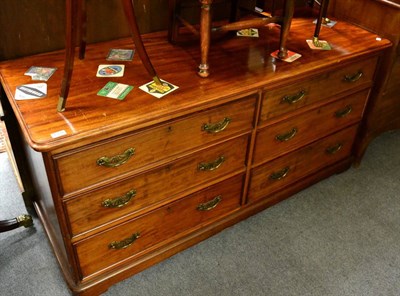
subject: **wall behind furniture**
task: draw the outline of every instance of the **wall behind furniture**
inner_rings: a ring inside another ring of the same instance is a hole
[[[0,16],[0,61],[64,48],[65,40],[65,0],[5,0],[1,1]],[[91,43],[120,38],[130,36],[120,0],[86,0],[87,10],[87,42]],[[167,29],[168,23],[168,0],[134,0],[135,11],[139,28],[142,34]],[[222,14],[227,14],[226,4],[229,0],[213,6],[213,14],[215,18],[220,18]],[[192,21],[198,19],[199,12],[199,0],[190,0],[195,6],[189,16]],[[242,0],[246,1],[256,1],[254,0]]]
[[[0,11],[0,61],[64,48],[65,10],[65,0],[1,0]],[[129,36],[129,32],[120,0],[86,0],[88,17],[87,24],[87,43],[97,42]],[[168,0],[134,0],[135,11],[140,31],[144,33],[166,30],[168,25]],[[230,0],[215,1],[213,8],[213,19],[219,19],[229,15],[229,6]],[[190,6],[190,1],[194,6],[188,15],[189,21],[196,22],[199,16],[199,0],[188,0],[184,3]],[[283,6],[283,0],[264,0],[268,8],[274,1],[278,10]],[[253,8],[256,4],[256,0],[240,0],[242,5]],[[304,7],[309,0],[295,0],[296,7]]]
[[[65,0],[13,0],[5,1],[1,1],[0,14],[0,60],[12,59],[23,56],[60,49],[64,48],[65,8]],[[86,0],[88,17],[87,28],[87,35],[89,43],[129,36],[129,31],[126,24],[122,7],[119,0]],[[134,0],[135,8],[139,27],[142,33],[163,30],[167,28],[168,8],[168,0]]]

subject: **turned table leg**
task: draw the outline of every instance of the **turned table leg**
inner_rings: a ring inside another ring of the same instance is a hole
[[[147,71],[152,77],[155,83],[161,85],[161,82],[149,58],[142,41],[136,20],[134,8],[132,0],[121,0],[124,9],[125,15],[129,25],[131,33],[135,46],[136,50],[144,65]]]
[[[177,12],[177,10],[180,6],[180,3],[175,0],[169,0],[168,7],[168,39],[170,43],[175,43],[177,39],[179,28],[179,26],[178,21],[176,16]]]
[[[208,57],[210,45],[211,23],[211,5],[214,0],[199,0],[201,4],[200,25],[200,38],[201,60],[198,73],[200,77],[209,77],[209,71]],[[275,17],[271,19],[268,23],[273,21],[277,21],[281,24],[280,39],[278,57],[282,59],[286,58],[288,53],[286,43],[289,33],[294,11],[295,4],[294,0],[284,0],[284,13],[282,18]],[[245,24],[237,24],[233,23],[232,25],[228,25],[224,26],[224,30],[231,30],[235,27],[236,29]],[[257,25],[267,23],[265,19],[261,19]],[[232,0],[235,5],[237,4],[236,0]],[[231,21],[235,18],[231,15]]]
[[[229,21],[230,23],[238,21],[238,20],[240,16],[239,9],[239,0],[231,0],[231,9]]]
[[[64,111],[69,91],[70,83],[71,78],[74,64],[74,52],[76,32],[76,26],[75,17],[78,12],[78,4],[77,0],[66,0],[66,50],[64,68],[64,73],[62,81],[58,104],[57,107],[57,111],[60,112]]]
[[[287,57],[287,49],[286,44],[290,29],[291,23],[293,16],[295,3],[294,5],[294,0],[287,0],[285,1],[284,2],[284,12],[280,35],[280,40],[278,56],[279,58],[283,59]]]
[[[6,220],[1,220],[0,223],[0,232],[4,232],[15,229],[22,226],[27,227],[29,227],[33,225],[33,221],[31,216],[29,215],[22,215],[15,218]]]
[[[200,26],[200,40],[201,58],[201,62],[199,68],[198,75],[205,78],[209,76],[209,72],[208,57],[210,45],[211,21],[211,16],[210,11],[212,0],[200,0],[201,5]]]
[[[61,112],[64,111],[69,91],[74,64],[75,48],[75,39],[77,36],[77,32],[79,28],[79,58],[83,59],[85,54],[86,42],[86,7],[85,0],[66,0],[66,50],[64,68],[64,73],[61,85],[59,100],[57,107],[57,111]],[[156,84],[162,84],[151,63],[143,44],[137,24],[132,0],[121,0],[124,10],[126,18],[128,22],[136,50],[144,65],[147,71],[151,76]]]
[[[84,59],[85,55],[86,48],[87,22],[86,4],[86,0],[77,0],[79,1],[78,8],[78,23],[77,27],[79,44],[79,59]]]
[[[329,2],[329,0],[321,0],[321,4],[319,12],[319,14],[316,25],[313,38],[313,42],[315,46],[321,46],[321,44],[319,42],[319,36],[321,27],[324,22],[328,22],[326,20],[327,10]]]

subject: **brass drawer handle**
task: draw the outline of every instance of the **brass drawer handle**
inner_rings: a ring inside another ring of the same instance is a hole
[[[122,196],[110,199],[107,199],[101,202],[102,206],[106,208],[119,208],[124,206],[130,202],[132,198],[136,195],[136,190],[131,190]]]
[[[217,169],[222,165],[225,160],[225,157],[223,156],[219,156],[215,161],[207,163],[199,163],[198,166],[198,170],[201,171],[212,171]]]
[[[343,144],[339,143],[338,144],[331,146],[326,149],[326,153],[332,155],[338,152],[343,146]]]
[[[208,211],[215,208],[222,200],[222,196],[220,195],[219,195],[215,197],[215,198],[208,202],[200,204],[197,206],[197,210],[202,211]]]
[[[351,83],[358,81],[363,75],[363,73],[360,69],[358,72],[352,75],[345,75],[344,77],[344,81]]]
[[[281,103],[295,104],[296,103],[303,99],[305,97],[306,93],[304,90],[301,90],[301,91],[294,95],[286,95],[281,99]]]
[[[287,141],[291,139],[297,134],[298,130],[297,128],[293,128],[293,129],[286,133],[282,134],[276,135],[275,139],[281,142],[283,142]]]
[[[114,241],[109,244],[109,248],[118,250],[120,249],[124,249],[131,245],[140,237],[140,233],[134,233],[132,236],[127,238],[120,241]]]
[[[340,118],[342,118],[346,116],[352,112],[352,110],[353,110],[351,105],[347,105],[344,109],[336,111],[335,113],[335,117]]]
[[[208,124],[207,123],[203,124],[202,128],[201,128],[202,130],[207,132],[208,133],[217,133],[222,131],[225,130],[231,121],[232,120],[228,117],[226,117],[221,121],[216,123],[212,123]]]
[[[288,174],[290,170],[290,167],[286,167],[281,170],[276,172],[273,172],[269,177],[269,179],[274,180],[280,180],[286,177]]]
[[[133,148],[129,148],[122,154],[110,157],[106,157],[106,156],[101,157],[96,161],[97,165],[107,167],[116,167],[121,165],[128,161],[134,154],[135,153],[135,149]]]

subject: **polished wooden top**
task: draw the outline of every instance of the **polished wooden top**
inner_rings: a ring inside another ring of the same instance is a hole
[[[381,2],[383,4],[385,4],[391,6],[395,8],[400,8],[400,0],[376,0],[374,1]]]
[[[147,126],[184,115],[253,93],[262,88],[268,89],[303,79],[305,74],[320,73],[328,66],[338,65],[358,56],[372,54],[391,45],[385,38],[378,42],[377,36],[355,26],[340,21],[331,29],[323,27],[319,39],[328,40],[334,49],[329,51],[310,50],[305,39],[311,39],[314,31],[312,19],[294,18],[288,41],[288,49],[299,53],[303,56],[290,64],[270,57],[270,53],[278,49],[279,28],[267,27],[260,30],[260,38],[248,38],[238,37],[212,42],[209,59],[212,70],[210,77],[205,79],[197,76],[196,71],[200,58],[200,52],[197,44],[181,46],[168,44],[165,31],[142,36],[144,43],[154,66],[160,78],[178,86],[178,90],[160,99],[154,97],[140,90],[139,86],[151,81],[139,58],[135,56],[132,62],[123,62],[126,66],[124,78],[96,78],[97,65],[110,63],[105,59],[110,48],[133,48],[131,39],[124,39],[89,45],[84,60],[76,59],[66,111],[59,113],[56,109],[64,62],[64,51],[57,51],[0,63],[0,76],[3,87],[10,101],[28,144],[36,150],[43,152],[56,149],[60,151],[143,128]],[[46,98],[33,100],[15,101],[14,94],[17,86],[34,82],[24,74],[31,66],[58,67],[57,71],[48,81],[48,94]],[[134,89],[121,101],[99,96],[96,94],[108,81],[112,81],[134,85]],[[54,138],[52,134],[65,130],[66,135]]]

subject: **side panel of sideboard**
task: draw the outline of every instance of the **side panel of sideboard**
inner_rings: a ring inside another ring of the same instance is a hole
[[[387,49],[380,63],[376,82],[372,91],[370,101],[366,113],[365,121],[361,132],[359,145],[357,151],[357,163],[359,163],[368,145],[368,143],[380,134],[386,131],[400,128],[400,21],[400,4],[395,1],[367,0],[330,0],[330,14],[339,19],[356,24],[379,35],[392,41],[393,47]]]

